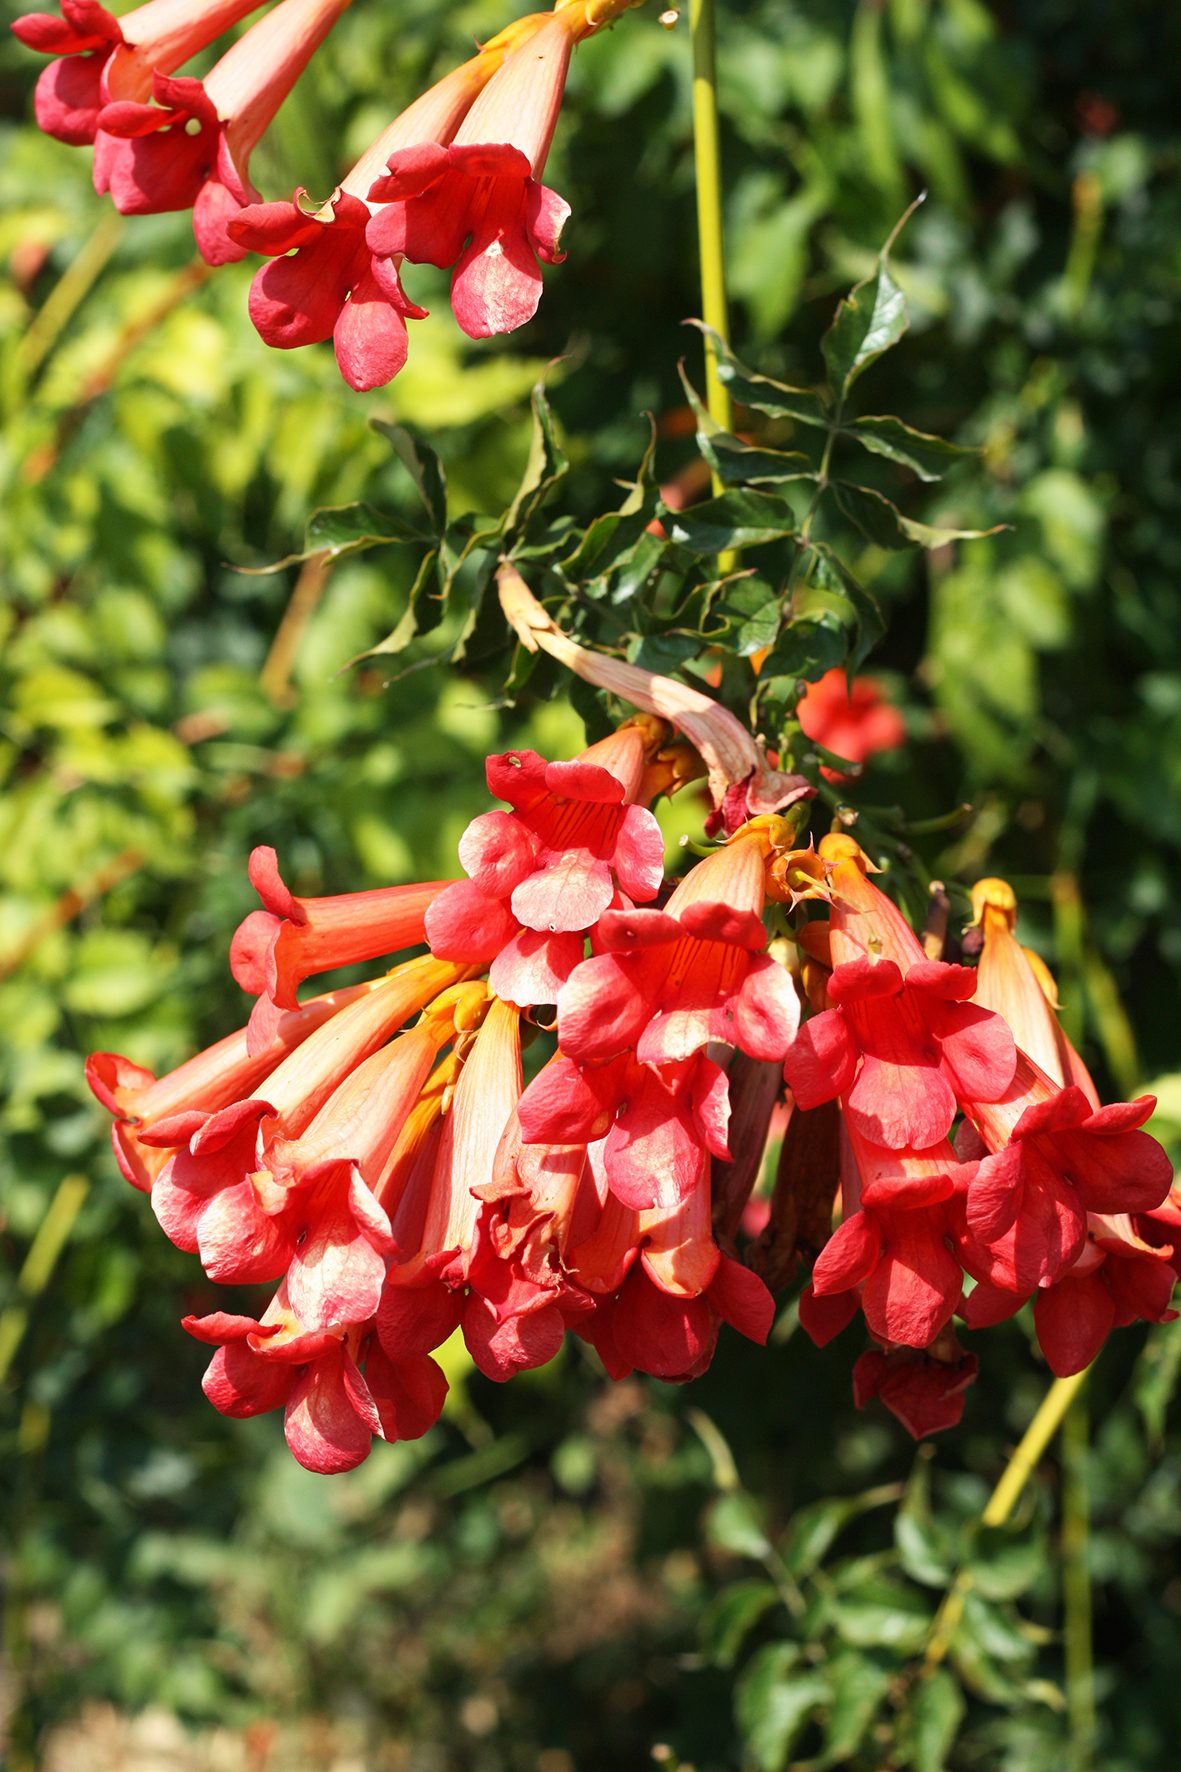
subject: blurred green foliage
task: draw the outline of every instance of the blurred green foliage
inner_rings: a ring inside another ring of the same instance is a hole
[[[240,1021],[245,1005],[226,968],[229,936],[252,902],[243,864],[254,842],[274,843],[293,888],[311,893],[456,872],[454,841],[485,798],[482,754],[506,740],[569,755],[583,730],[567,703],[528,691],[511,715],[475,659],[449,674],[379,657],[337,676],[406,614],[414,561],[396,545],[338,562],[325,580],[268,565],[298,551],[312,509],[358,501],[409,517],[415,494],[369,415],[412,427],[444,460],[454,513],[499,514],[521,478],[530,440],[529,392],[543,366],[569,473],[554,511],[584,525],[635,478],[655,414],[659,482],[699,472],[677,358],[700,383],[693,215],[687,42],[643,9],[579,51],[547,177],[574,205],[568,256],[524,333],[475,348],[454,329],[436,273],[408,272],[408,289],[433,308],[392,388],[362,399],[341,384],[327,346],[284,356],[263,348],[244,314],[250,266],[194,273],[187,217],[114,221],[90,189],[85,155],[41,138],[28,120],[33,57],[4,45],[0,327],[3,492],[0,759],[0,1350],[11,1359],[0,1400],[8,1763],[23,1768],[87,1696],[170,1707],[190,1723],[320,1715],[351,1720],[374,1767],[522,1772],[645,1766],[656,1743],[698,1767],[1056,1768],[1071,1762],[1063,1708],[1057,1482],[1051,1458],[1013,1525],[984,1543],[970,1524],[1048,1382],[1020,1320],[988,1333],[962,1427],[921,1457],[877,1405],[859,1417],[848,1400],[849,1336],[817,1353],[783,1316],[767,1353],[724,1335],[712,1373],[685,1392],[638,1380],[610,1388],[580,1346],[502,1391],[452,1360],[453,1400],[438,1430],[339,1479],[315,1479],[289,1461],[277,1421],[225,1422],[199,1395],[204,1353],[178,1332],[179,1315],[223,1303],[117,1176],[81,1072],[86,1050],[111,1047],[161,1071]],[[725,4],[718,26],[729,254],[738,354],[762,374],[811,387],[838,294],[865,275],[906,202],[929,190],[892,256],[913,327],[858,387],[858,406],[983,451],[931,491],[896,461],[869,457],[870,481],[912,520],[999,533],[916,555],[822,528],[884,608],[888,630],[868,662],[906,713],[911,744],[875,763],[857,790],[894,834],[970,799],[974,814],[954,835],[910,839],[924,870],[952,881],[1005,872],[1023,897],[1023,933],[1056,967],[1068,1026],[1111,1094],[1163,1076],[1160,1132],[1181,1140],[1181,605],[1176,403],[1181,275],[1176,8],[1095,0],[991,9],[977,0]],[[1171,1768],[1180,1719],[1178,1437],[1168,1424],[1181,1337],[1168,1326],[1119,1333],[1091,1384],[1099,1763],[1118,1772]],[[327,189],[393,112],[507,18],[502,3],[382,8],[362,0],[328,40],[254,161],[265,195]],[[977,1577],[966,1625],[930,1680],[914,1675],[941,1592],[966,1561]],[[56,1197],[68,1237],[48,1285],[25,1258]],[[761,447],[805,450],[806,425],[749,413]],[[308,616],[293,645],[275,644],[288,606]]]

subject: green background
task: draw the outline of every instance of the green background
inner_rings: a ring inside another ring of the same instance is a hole
[[[439,1429],[332,1481],[307,1475],[285,1453],[279,1420],[222,1421],[198,1390],[205,1354],[176,1324],[215,1295],[117,1175],[81,1070],[88,1049],[117,1049],[160,1073],[244,1016],[225,962],[232,929],[254,902],[244,863],[254,843],[274,844],[292,888],[312,894],[455,873],[458,834],[485,805],[482,754],[506,741],[571,755],[583,729],[561,698],[502,712],[478,671],[338,669],[392,629],[406,605],[411,567],[394,547],[339,563],[301,640],[286,690],[267,695],[258,678],[296,580],[294,568],[245,576],[298,549],[311,510],[356,499],[409,510],[410,488],[367,418],[394,418],[428,438],[445,460],[454,511],[498,512],[514,491],[529,445],[528,393],[542,366],[571,469],[561,509],[585,523],[636,470],[654,413],[663,481],[691,466],[677,359],[700,381],[700,339],[678,324],[698,311],[687,27],[661,30],[649,4],[579,50],[546,176],[575,212],[536,320],[516,336],[473,347],[452,324],[441,274],[411,269],[406,289],[431,308],[392,387],[359,397],[341,383],[328,346],[282,355],[262,346],[244,313],[251,264],[193,280],[187,217],[113,219],[89,186],[88,155],[42,138],[30,121],[36,59],[8,40],[1,55],[0,372],[4,404],[0,758],[0,1304],[29,1315],[0,1399],[0,1514],[9,1764],[25,1768],[88,1702],[163,1707],[196,1731],[253,1726],[257,1764],[533,1772],[649,1765],[654,1744],[704,1769],[785,1764],[1029,1769],[1069,1764],[1062,1676],[1056,1456],[1003,1543],[960,1539],[1049,1381],[1021,1320],[973,1338],[984,1369],[958,1428],[923,1459],[880,1405],[856,1415],[848,1391],[857,1331],[817,1353],[784,1314],[766,1353],[725,1332],[710,1375],[685,1390],[639,1379],[611,1388],[580,1345],[502,1390],[453,1362],[454,1395]],[[868,663],[907,715],[909,746],[875,762],[856,795],[927,818],[970,799],[973,818],[921,844],[925,865],[949,880],[1004,872],[1022,895],[1022,933],[1057,970],[1066,1022],[1110,1098],[1164,1077],[1162,1136],[1181,1126],[1181,589],[1176,389],[1181,381],[1176,11],[1144,0],[725,5],[717,26],[734,341],[747,362],[797,384],[819,379],[818,338],[914,194],[930,193],[894,253],[912,330],[859,386],[859,405],[982,449],[939,488],[889,481],[909,516],[1001,533],[925,555],[861,548],[852,562],[884,603],[889,632]],[[1099,1764],[1145,1772],[1174,1765],[1181,1714],[1180,1446],[1164,1420],[1181,1343],[1169,1327],[1118,1332],[1090,1386]],[[356,0],[253,159],[260,190],[324,194],[392,114],[508,18],[500,6],[409,7]],[[935,1681],[909,1687],[905,1670],[959,1556],[982,1567],[968,1633]],[[63,1175],[92,1184],[49,1285],[32,1297],[16,1277]],[[55,903],[131,850],[139,865],[62,927],[28,938]],[[799,1509],[909,1481],[863,1511]],[[733,1491],[725,1461],[694,1409],[721,1431],[745,1488]]]

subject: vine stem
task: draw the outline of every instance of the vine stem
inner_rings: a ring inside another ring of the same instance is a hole
[[[1057,1379],[1050,1388],[1021,1441],[1012,1455],[981,1516],[981,1525],[996,1528],[1007,1521],[1026,1483],[1092,1369],[1088,1367],[1070,1377]],[[961,1568],[934,1618],[923,1665],[923,1673],[930,1673],[946,1655],[963,1612],[965,1600],[974,1580],[971,1569]]]
[[[729,343],[728,308],[726,294],[716,78],[714,0],[690,0],[689,17],[693,56],[693,102],[695,166],[702,303],[702,318],[725,342]],[[705,342],[706,403],[711,417],[728,432],[732,429],[732,404],[728,390],[719,378],[716,348],[708,335]],[[723,490],[716,473],[713,477],[715,496]]]
[[[1093,1765],[1097,1726],[1093,1674],[1092,1599],[1089,1560],[1090,1513],[1087,1470],[1089,1426],[1085,1396],[1076,1396],[1067,1412],[1062,1425],[1063,1470],[1061,1535],[1063,1616],[1067,1707],[1078,1772]]]

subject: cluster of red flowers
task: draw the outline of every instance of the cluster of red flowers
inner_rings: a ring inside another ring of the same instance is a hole
[[[353,388],[366,391],[389,382],[406,362],[408,318],[426,314],[403,294],[398,273],[404,259],[453,269],[452,302],[458,323],[472,338],[512,331],[534,316],[542,289],[538,262],[560,262],[559,235],[570,208],[540,182],[558,116],[572,49],[636,0],[559,0],[554,11],[519,18],[390,123],[323,205],[304,205],[302,189],[288,202],[262,202],[248,175],[250,154],[317,48],[351,0],[281,0],[234,42],[202,80],[175,71],[256,8],[256,0],[150,0],[118,19],[95,0],[61,0],[62,17],[33,12],[12,26],[24,45],[54,57],[37,84],[35,107],[40,128],[71,145],[94,144],[94,184],[126,215],[192,209],[196,243],[208,264],[223,264],[255,252],[271,260],[254,278],[248,307],[266,343],[286,349],[332,338],[341,372]]]
[[[1112,1326],[1166,1317],[1175,1277],[1171,1248],[1151,1217],[1170,1195],[1172,1168],[1162,1147],[1139,1129],[1155,1107],[1154,1097],[1102,1107],[1085,1067],[1056,1021],[1052,979],[1012,934],[1017,903],[1004,881],[985,880],[973,892],[984,944],[978,969],[931,959],[896,907],[867,877],[872,865],[850,836],[823,838],[819,852],[829,865],[830,918],[804,926],[810,994],[819,1011],[804,1024],[784,1067],[798,1113],[840,1099],[841,1224],[819,1256],[801,1300],[801,1322],[818,1344],[824,1345],[861,1311],[877,1347],[858,1361],[853,1380],[859,1402],[876,1393],[917,1434],[959,1421],[964,1387],[976,1376],[977,1359],[962,1353],[949,1326],[957,1313],[974,1329],[1011,1317],[1033,1297],[1037,1337],[1051,1370],[1063,1377],[1090,1364]],[[1167,1205],[1162,1223],[1177,1220]]]
[[[857,1399],[877,1393],[916,1434],[957,1420],[976,1361],[957,1350],[948,1325],[959,1310],[972,1328],[1002,1319],[1035,1294],[1037,1333],[1056,1372],[1086,1364],[1113,1324],[1165,1314],[1174,1277],[1163,1224],[1146,1219],[1168,1195],[1172,1175],[1161,1148],[1139,1130],[1152,1101],[1102,1108],[986,881],[980,970],[929,959],[847,835],[794,848],[795,817],[750,818],[670,888],[651,799],[694,773],[666,724],[642,715],[568,764],[517,751],[488,758],[488,788],[511,808],[477,816],[458,846],[466,878],[326,899],[297,899],[282,884],[273,850],[255,850],[250,875],[266,906],[241,925],[230,952],[235,979],[258,999],[248,1025],[159,1081],[113,1053],[91,1057],[90,1085],[115,1116],[114,1147],[124,1175],[146,1192],[164,1231],[220,1284],[280,1283],[259,1317],[214,1312],[184,1325],[216,1349],[204,1386],[218,1410],[241,1417],[284,1406],[288,1441],[298,1460],[318,1472],[348,1469],[366,1456],[373,1436],[416,1438],[437,1419],[447,1386],[431,1353],[459,1329],[478,1368],[496,1381],[553,1358],[568,1328],[592,1344],[613,1379],[637,1369],[665,1380],[690,1380],[708,1367],[722,1321],[763,1343],[773,1320],[773,1296],[731,1239],[745,1200],[727,1191],[740,1171],[750,1192],[783,1075],[797,1128],[841,1099],[841,1224],[818,1257],[800,1316],[816,1341],[830,1340],[861,1308],[876,1348],[857,1363]],[[298,1004],[296,989],[309,975],[421,944],[429,950],[381,977]],[[765,902],[826,901],[830,911],[768,947]],[[522,1038],[553,1022],[558,1049],[522,1091]]]

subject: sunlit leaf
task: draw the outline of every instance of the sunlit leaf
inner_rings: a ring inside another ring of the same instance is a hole
[[[858,376],[903,336],[909,324],[904,294],[890,272],[884,251],[874,275],[858,285],[840,302],[832,324],[820,343],[838,399],[843,399]]]
[[[828,409],[821,395],[813,390],[794,388],[753,371],[742,364],[715,330],[700,320],[686,322],[697,327],[713,342],[717,355],[718,375],[736,403],[762,411],[771,416],[789,417],[807,425],[826,429],[830,422]]]
[[[801,1667],[801,1650],[793,1643],[768,1644],[755,1655],[744,1671],[735,1691],[735,1712],[752,1758],[759,1772],[779,1772],[792,1745],[813,1712],[830,1699],[829,1681],[805,1664]]]
[[[791,535],[795,530],[795,514],[785,501],[771,494],[747,490],[730,492],[679,512],[671,511],[661,504],[658,514],[671,539],[697,555],[715,554],[729,549],[756,546]]]
[[[942,1772],[966,1711],[966,1704],[958,1682],[946,1668],[937,1668],[926,1677],[920,1677],[913,1690],[908,1707],[908,1717],[914,1772]]]
[[[447,522],[447,497],[444,471],[439,457],[435,451],[402,426],[388,424],[376,417],[369,420],[374,429],[387,438],[409,474],[430,517],[433,531],[439,535],[445,530]]]
[[[855,419],[840,433],[857,441],[867,450],[910,468],[925,482],[937,481],[954,461],[970,456],[973,451],[938,437],[915,430],[896,417],[886,416],[865,416]]]

